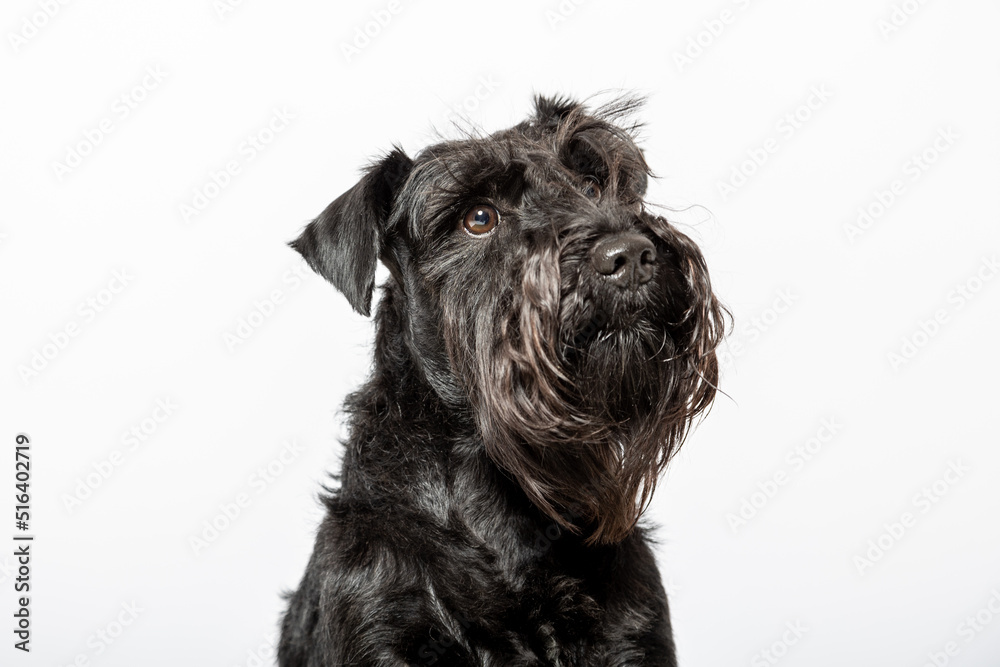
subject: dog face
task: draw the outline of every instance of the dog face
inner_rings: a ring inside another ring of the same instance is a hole
[[[292,243],[315,270],[332,282],[361,314],[369,315],[376,262],[380,258],[392,273],[382,308],[394,308],[393,333],[441,400],[469,417],[492,460],[512,475],[537,508],[573,532],[585,532],[590,542],[614,542],[629,534],[649,500],[659,474],[685,436],[693,419],[713,402],[718,375],[715,349],[722,337],[725,314],[712,292],[704,259],[694,243],[663,218],[647,212],[643,203],[649,170],[629,131],[617,125],[637,104],[626,99],[591,113],[577,103],[539,98],[533,119],[488,137],[446,142],[427,148],[411,160],[397,148],[370,169],[356,186],[336,200]]]

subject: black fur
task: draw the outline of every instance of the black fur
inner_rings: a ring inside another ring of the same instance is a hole
[[[538,98],[534,118],[503,132],[433,145],[411,160],[398,148],[370,168],[359,183],[332,203],[292,244],[314,269],[345,294],[356,311],[369,314],[377,258],[391,270],[376,316],[372,377],[346,401],[350,432],[338,485],[324,497],[328,513],[319,530],[312,559],[284,618],[278,660],[283,667],[436,665],[547,666],[676,665],[668,608],[645,528],[636,525],[660,474],[695,418],[713,401],[718,372],[715,354],[726,314],[712,293],[704,259],[690,239],[642,204],[649,171],[628,127],[621,124],[638,103],[627,98],[592,112],[571,100]],[[500,212],[499,224],[489,233],[474,237],[461,227],[467,211],[486,203]],[[601,269],[593,256],[596,242],[621,239],[651,249],[640,259],[614,249]],[[608,271],[640,261],[645,282]]]

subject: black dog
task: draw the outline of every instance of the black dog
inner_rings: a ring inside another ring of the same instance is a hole
[[[350,431],[338,486],[324,498],[328,512],[305,575],[284,618],[278,660],[283,667],[438,665],[551,666],[676,665],[666,596],[643,528],[636,525],[663,468],[683,440],[694,417],[712,404],[718,373],[715,349],[723,334],[725,312],[712,293],[704,259],[694,243],[671,224],[643,208],[649,168],[633,140],[635,126],[620,127],[638,103],[623,99],[592,112],[568,100],[538,98],[534,118],[501,133],[433,145],[411,160],[398,148],[369,169],[360,182],[333,202],[291,245],[362,314],[369,315],[377,260],[390,269],[375,320],[374,364],[370,380],[347,400]]]

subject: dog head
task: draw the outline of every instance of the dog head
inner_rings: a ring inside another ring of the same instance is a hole
[[[369,315],[377,260],[390,268],[389,286],[399,335],[427,383],[451,408],[469,415],[492,461],[511,474],[536,506],[570,531],[586,533],[590,542],[615,542],[628,535],[648,503],[660,473],[684,439],[693,419],[711,405],[719,376],[715,350],[723,335],[725,311],[714,296],[703,256],[694,243],[665,219],[648,211],[643,203],[650,171],[629,129],[620,125],[638,103],[624,99],[593,111],[568,100],[538,98],[533,118],[505,131],[432,145],[411,159],[397,148],[369,168],[359,183],[336,200],[291,243],[314,269],[340,290],[359,313]]]

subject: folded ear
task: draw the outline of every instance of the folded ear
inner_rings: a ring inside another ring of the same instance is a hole
[[[307,225],[299,237],[289,244],[303,256],[310,266],[343,293],[356,311],[366,316],[370,314],[376,264],[381,252],[394,199],[412,168],[413,162],[398,148],[394,148],[387,156],[368,168],[360,182],[332,202],[317,218]]]

